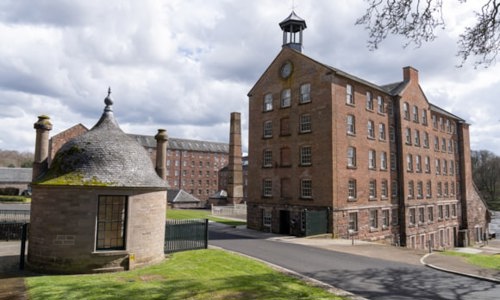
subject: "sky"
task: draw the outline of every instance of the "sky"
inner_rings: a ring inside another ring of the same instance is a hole
[[[368,31],[354,23],[363,14],[367,4],[362,0],[254,0],[250,1],[232,0],[71,0],[0,0],[0,150],[34,151],[35,132],[33,126],[39,115],[49,115],[53,126],[51,136],[79,123],[91,128],[98,120],[103,110],[107,89],[111,86],[115,118],[126,133],[154,135],[160,127],[166,129],[170,137],[228,143],[230,112],[242,112],[243,149],[247,152],[248,118],[248,92],[282,48],[282,33],[278,23],[286,18],[293,10],[307,22],[302,53],[314,59],[379,85],[402,81],[402,67],[411,66],[419,70],[420,85],[430,102],[466,120],[470,125],[471,150],[488,150],[500,155],[500,108],[497,104],[500,96],[500,63],[475,69],[472,60],[459,69],[456,40],[461,31],[473,21],[473,11],[482,1],[445,1],[444,14],[446,28],[438,31],[438,39],[420,46],[403,47],[405,41],[398,37],[388,37],[375,52],[367,48]]]

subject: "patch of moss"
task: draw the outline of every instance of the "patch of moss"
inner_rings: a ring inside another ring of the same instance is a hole
[[[93,176],[93,177],[89,179],[85,179],[81,173],[75,172],[70,173],[66,174],[40,182],[36,184],[43,185],[60,185],[83,186],[111,186],[116,185],[112,182],[106,182],[100,181],[97,177]]]

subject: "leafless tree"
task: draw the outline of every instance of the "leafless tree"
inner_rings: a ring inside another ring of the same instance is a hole
[[[500,158],[490,151],[484,150],[472,151],[471,156],[473,179],[476,185],[487,202],[493,205],[499,197],[498,190],[500,183]]]
[[[372,50],[377,49],[380,43],[389,35],[401,35],[407,40],[406,46],[412,43],[419,46],[424,42],[432,41],[437,37],[436,30],[445,28],[445,23],[443,17],[443,0],[364,0],[369,4],[366,13],[356,21],[356,25],[364,25],[369,32],[368,46]],[[461,59],[461,65],[472,56],[476,57],[475,66],[483,65],[487,67],[495,63],[496,57],[500,50],[500,0],[481,0],[485,2],[480,11],[475,11],[476,23],[471,27],[466,27],[458,39],[458,55]],[[467,0],[455,0],[460,4]]]

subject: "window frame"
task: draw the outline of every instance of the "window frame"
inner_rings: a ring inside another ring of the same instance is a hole
[[[126,195],[99,195],[97,201],[96,229],[95,250],[98,251],[125,250],[127,245],[127,232],[128,210],[129,197]],[[111,210],[111,217],[109,214],[109,207]],[[112,230],[108,230],[110,223]],[[102,210],[104,207],[104,213]]]
[[[263,106],[264,104],[263,110],[264,112],[268,112],[273,110],[273,98],[272,93],[268,93],[264,95],[264,101]]]
[[[300,86],[300,90],[299,103],[301,104],[310,103],[311,101],[311,84],[309,83],[305,83]]]
[[[282,90],[280,96],[280,107],[283,108],[287,108],[291,107],[291,100],[292,98],[291,93],[291,89],[289,88]]]

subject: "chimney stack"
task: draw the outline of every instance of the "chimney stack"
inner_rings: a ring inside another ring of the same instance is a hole
[[[49,117],[45,115],[38,116],[38,121],[34,125],[34,129],[36,129],[36,136],[35,151],[33,167],[32,176],[32,180],[35,180],[37,177],[48,169],[48,161],[49,139],[49,131],[53,128]]]
[[[418,70],[410,66],[408,66],[403,68],[403,77],[404,81],[409,81],[407,82],[413,81],[418,84]]]
[[[157,142],[156,151],[156,168],[155,168],[158,175],[159,176],[164,180],[166,180],[166,157],[168,137],[167,133],[165,129],[158,129],[158,132],[155,138]]]
[[[229,155],[229,160],[228,169],[229,173],[228,184],[228,200],[229,204],[239,204],[243,202],[243,180],[242,157],[241,134],[241,114],[237,112],[231,113],[230,130]]]

